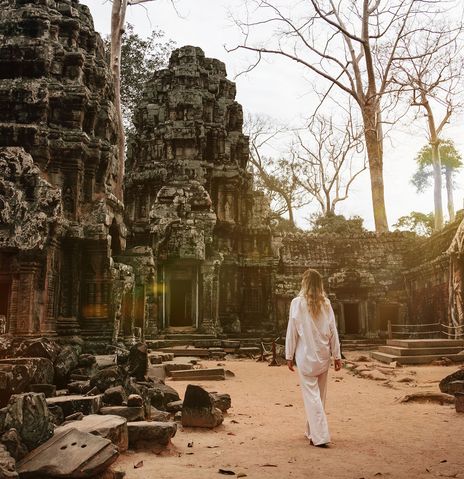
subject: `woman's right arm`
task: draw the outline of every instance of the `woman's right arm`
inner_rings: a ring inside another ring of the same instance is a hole
[[[298,338],[298,334],[297,329],[295,323],[294,315],[295,311],[295,300],[293,300],[290,306],[289,319],[287,329],[285,347],[285,353],[288,367],[293,372],[293,359],[295,354]]]

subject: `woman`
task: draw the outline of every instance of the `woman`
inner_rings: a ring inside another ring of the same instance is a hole
[[[307,430],[306,435],[313,445],[326,448],[330,440],[326,415],[324,409],[328,372],[332,354],[335,361],[335,372],[341,369],[341,357],[339,340],[333,311],[330,302],[325,294],[321,275],[316,270],[308,269],[303,274],[301,291],[297,297],[292,300],[286,338],[286,354],[287,364],[290,371],[294,371],[294,356],[297,365],[307,419]]]

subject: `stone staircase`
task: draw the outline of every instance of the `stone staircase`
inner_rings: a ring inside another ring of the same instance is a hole
[[[381,345],[385,345],[385,339],[373,338],[367,338],[359,335],[353,336],[349,335],[345,335],[340,337],[341,347],[342,351],[368,351],[377,349]]]
[[[371,351],[371,357],[382,362],[387,363],[395,361],[402,365],[413,364],[428,364],[435,360],[443,358],[447,358],[455,362],[464,362],[464,340],[442,339],[394,339],[386,341],[386,345],[379,347],[377,351]]]

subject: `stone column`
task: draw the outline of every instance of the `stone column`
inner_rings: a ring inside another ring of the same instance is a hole
[[[11,332],[19,336],[33,336],[39,333],[40,317],[40,313],[37,307],[36,287],[40,273],[40,263],[33,261],[29,261],[20,263],[19,279],[17,293],[17,314],[15,330]]]

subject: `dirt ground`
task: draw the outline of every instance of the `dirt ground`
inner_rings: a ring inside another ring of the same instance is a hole
[[[233,407],[225,417],[224,424],[213,431],[180,427],[169,449],[158,455],[148,451],[125,453],[116,464],[116,468],[125,471],[127,479],[151,478],[174,479],[206,479],[223,477],[219,469],[231,470],[239,477],[258,478],[312,478],[406,478],[411,479],[443,477],[464,478],[464,414],[455,413],[454,406],[433,404],[399,403],[398,398],[416,391],[438,391],[438,380],[456,370],[456,366],[422,366],[397,369],[388,386],[379,381],[356,377],[346,369],[336,373],[331,370],[328,394],[327,411],[332,439],[331,448],[325,449],[310,446],[304,435],[305,418],[297,373],[291,373],[285,366],[273,367],[250,360],[226,361],[226,367],[234,372],[236,377],[225,381],[200,382],[207,390],[231,394]],[[167,381],[183,396],[187,382]],[[397,382],[404,377],[410,377],[412,382]],[[202,362],[206,366],[216,366],[217,362]],[[139,461],[143,461],[143,467],[133,468]]]

